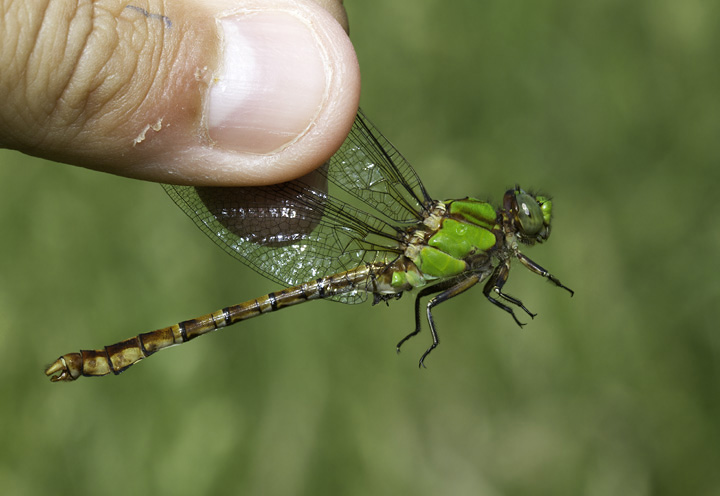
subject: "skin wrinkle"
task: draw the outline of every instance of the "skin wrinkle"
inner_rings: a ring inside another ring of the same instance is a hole
[[[83,127],[88,123],[80,120],[85,117],[89,99],[77,98],[81,95],[73,95],[76,85],[82,87],[82,83],[78,83],[82,70],[81,66],[83,58],[92,36],[95,31],[95,15],[90,17],[90,27],[84,34],[84,40],[79,49],[73,49],[73,53],[78,53],[77,62],[71,65],[71,71],[68,75],[65,86],[61,92],[52,111],[48,113],[47,118],[54,128],[63,129],[65,133],[72,132],[72,137],[63,136],[63,139],[73,139],[82,134]],[[72,35],[76,28],[73,21],[77,19],[82,19],[80,11],[82,7],[77,7],[74,12],[68,27],[68,39],[72,39]],[[73,105],[72,101],[80,100],[81,106]],[[86,4],[83,8],[90,8]],[[93,114],[89,114],[90,119]]]
[[[3,61],[10,53],[10,59],[8,65],[8,71],[12,73],[19,71],[21,67],[27,67],[29,55],[33,51],[22,50],[21,40],[28,38],[22,34],[24,29],[28,29],[30,22],[20,23],[8,23],[4,21],[4,29],[13,29],[17,31],[16,36],[10,36],[11,47],[8,42],[1,48]],[[26,123],[33,119],[32,113],[22,110],[14,105],[14,117],[22,120]],[[8,101],[17,104],[19,99],[13,97],[13,93],[17,92],[17,86],[4,85],[0,90],[4,94],[9,95]],[[37,36],[32,36],[33,48],[37,42]],[[25,82],[28,78],[27,71],[24,75]],[[27,95],[23,94],[25,100]],[[1,141],[0,145],[5,145]],[[21,11],[27,13],[27,10]],[[23,88],[27,88],[26,84]]]
[[[149,56],[152,60],[151,78],[147,82],[143,97],[137,104],[132,114],[141,114],[142,107],[146,105],[153,107],[152,100],[158,97],[151,94],[152,89],[160,92],[160,101],[168,100],[167,95],[173,93],[198,92],[198,80],[186,78],[186,67],[182,64],[172,64],[168,66],[162,66],[161,61],[166,59],[175,60],[181,59],[179,55],[185,51],[187,43],[180,25],[176,25],[169,16],[164,15],[165,11],[150,11],[150,13],[163,12],[155,14],[162,19],[150,16],[145,17],[146,27],[148,31],[157,37],[157,43],[152,43],[153,50]],[[167,112],[163,109],[158,109],[154,112],[147,115],[144,127],[145,139],[149,142],[151,137],[157,140],[156,133],[172,125],[172,121],[168,121]],[[167,43],[167,37],[178,37],[176,43]],[[172,23],[172,28],[168,28],[163,18]],[[137,136],[133,140],[133,146],[138,145]],[[162,29],[156,29],[158,21]],[[168,53],[168,48],[174,49],[172,53]],[[177,85],[185,81],[184,87]],[[144,122],[137,122],[140,127]],[[167,72],[163,72],[166,67],[169,68]],[[154,133],[147,136],[147,132]],[[163,34],[158,37],[158,32]],[[143,42],[148,37],[143,37]],[[142,59],[142,54],[138,59]]]
[[[186,67],[182,64],[170,64],[167,72],[162,71],[166,68],[160,62],[165,59],[178,60],[180,54],[184,53],[187,45],[186,38],[176,24],[172,24],[173,28],[167,28],[167,24],[163,22],[162,35],[159,42],[151,44],[157,49],[152,51],[151,76],[141,99],[130,114],[141,114],[143,105],[153,106],[152,100],[158,98],[162,101],[173,100],[167,97],[168,94],[189,92],[198,93],[198,81],[194,78],[190,79],[186,78]],[[156,142],[158,138],[156,133],[172,125],[172,121],[168,121],[167,113],[164,108],[147,115],[145,123],[138,121],[138,126],[144,126],[139,135],[132,139],[133,147],[141,143],[150,142],[152,137]],[[157,23],[159,19],[147,16],[146,25],[154,34],[158,31],[149,23]],[[167,36],[175,36],[179,37],[176,43],[166,43]],[[159,91],[160,96],[152,95],[151,90]],[[171,19],[167,16],[162,15],[162,18],[172,23]],[[172,53],[168,53],[168,47],[176,48]],[[137,141],[141,133],[144,139]],[[177,85],[183,82],[187,83],[182,86]],[[154,133],[148,135],[148,131]]]
[[[146,122],[142,122],[136,117],[142,115],[143,106],[152,107],[152,91],[165,87],[160,81],[165,80],[166,76],[160,70],[166,47],[163,36],[157,36],[157,19],[146,16],[139,12],[122,8],[116,14],[103,10],[107,15],[100,14],[94,16],[95,20],[106,17],[110,25],[103,31],[100,27],[103,23],[95,22],[94,33],[103,32],[112,33],[112,44],[116,47],[103,62],[103,66],[98,72],[99,79],[88,94],[88,102],[96,102],[97,108],[90,108],[86,130],[95,125],[102,125],[104,134],[126,134],[120,129],[127,124],[152,128],[162,116],[154,114],[147,116]],[[126,101],[126,105],[116,105],[117,101],[124,100],[125,95],[132,95],[132,99]],[[150,71],[143,71],[139,69],[145,61],[149,61]],[[105,76],[121,73],[113,68],[118,67],[122,69],[122,74],[116,78]],[[161,24],[161,33],[165,33],[164,24]],[[100,38],[97,43],[103,48],[103,42]],[[143,73],[149,77],[139,78]],[[132,64],[127,63],[132,58]]]
[[[88,108],[88,124],[99,115],[112,115],[112,112],[108,113],[104,112],[105,107],[114,100],[116,96],[127,86],[127,82],[116,85],[112,84],[116,72],[109,68],[114,58],[119,54],[124,59],[126,50],[122,50],[122,38],[118,30],[118,22],[116,17],[101,5],[97,4],[93,6],[92,27],[89,38],[90,42],[94,42],[91,38],[98,37],[97,43],[102,46],[105,39],[112,39],[110,44],[114,46],[114,50],[108,50],[107,55],[99,66],[99,70],[92,71],[98,76],[89,92],[86,101]],[[108,26],[103,20],[108,19],[112,26]]]
[[[38,92],[38,84],[43,86],[42,92],[54,93],[53,89],[58,90],[61,97],[67,87],[68,78],[65,78],[65,85],[60,89],[53,88],[46,75],[42,73],[40,67],[45,64],[44,60],[37,61],[45,52],[43,45],[47,43],[43,34],[49,21],[49,3],[46,3],[38,23],[32,46],[27,52],[27,59],[25,63],[26,70],[24,75],[25,83],[24,102],[28,102],[38,98],[33,94]],[[38,127],[48,133],[34,135],[34,146],[43,147],[48,136],[53,131],[43,124],[52,122],[51,116],[58,111],[61,103],[60,99],[49,99],[44,101],[51,106],[45,110],[41,107],[28,106],[30,110],[35,109],[33,122],[37,123]],[[67,48],[67,41],[62,47]],[[43,76],[42,81],[39,76]]]
[[[43,48],[39,46],[40,42],[45,40],[42,36],[43,28],[46,24],[48,17],[49,3],[46,3],[42,11],[42,16],[37,26],[32,46],[27,52],[27,56],[23,66],[29,68],[33,59],[37,57],[38,52],[43,53]],[[24,98],[26,102],[34,98],[30,93],[34,86],[38,81],[36,71],[25,71],[25,89]],[[42,130],[44,128],[41,119],[49,122],[51,113],[55,111],[60,103],[59,100],[52,100],[55,102],[52,109],[35,116],[34,120]],[[37,145],[43,147],[42,140]],[[63,47],[67,48],[67,39]],[[40,136],[41,140],[46,136]],[[33,109],[32,105],[28,108]]]
[[[77,130],[73,137],[77,137],[93,126],[103,124],[103,133],[113,133],[122,123],[123,118],[133,113],[147,96],[148,89],[153,84],[150,79],[142,92],[132,92],[132,74],[137,74],[138,61],[143,49],[133,43],[123,43],[124,40],[133,39],[132,33],[135,29],[129,30],[130,36],[124,36],[120,25],[124,20],[100,5],[94,4],[90,20],[90,28],[82,46],[78,52],[82,55],[74,66],[60,100],[60,108],[56,108],[50,117],[58,125]],[[130,108],[119,107],[124,114],[115,116],[111,110],[118,99],[122,99],[123,93],[146,95]],[[138,23],[147,21],[143,16],[138,16]],[[126,63],[130,58],[134,59],[132,64]],[[113,70],[119,66],[123,71]]]
[[[156,55],[153,65],[152,78],[149,83],[148,90],[138,107],[143,106],[150,97],[150,89],[155,88],[163,88],[162,94],[164,100],[167,93],[167,88],[169,85],[157,83],[158,80],[173,81],[173,72],[176,68],[175,64],[170,64],[170,69],[166,74],[159,69],[163,67],[160,62],[165,58],[176,59],[178,52],[181,48],[185,46],[185,39],[180,29],[175,29],[174,23],[172,28],[164,28],[162,31],[163,34],[158,45],[159,49],[155,51]],[[155,116],[159,121],[163,123],[160,129],[154,129],[154,124],[150,123],[151,129],[156,132],[165,127],[171,125],[170,123],[164,123],[165,115],[163,111],[161,116]],[[166,38],[175,36],[181,37],[176,44],[166,43]],[[168,49],[173,49],[171,48],[176,47],[178,51],[172,53],[168,53]],[[177,76],[174,81],[184,80],[184,77]],[[169,17],[163,15],[163,19],[168,19],[168,22],[172,22]]]
[[[148,16],[138,16],[134,15],[132,10],[129,11],[131,14],[127,20],[123,14],[128,10],[126,6],[118,17],[118,31],[122,31],[122,23],[128,23],[131,27],[129,32],[130,36],[130,44],[133,50],[136,50],[136,43],[140,42],[139,52],[135,59],[134,67],[140,66],[140,61],[143,59],[141,46],[146,44],[142,42],[148,38],[148,33],[153,31],[149,24],[153,19]],[[142,93],[142,97],[133,105],[125,110],[126,118],[130,118],[138,112],[146,103],[150,101],[150,95],[151,91],[159,77],[159,61],[163,59],[163,53],[165,49],[165,42],[159,44],[159,49],[153,50],[150,58],[154,60],[151,64],[153,69],[150,71],[151,77],[144,86]],[[142,23],[145,29],[141,35],[134,29],[135,25]],[[152,128],[152,125],[148,123],[142,132],[144,134]],[[140,70],[134,70],[133,73],[138,74]],[[155,48],[158,44],[151,44]],[[120,40],[124,37],[119,36]],[[132,144],[135,146],[136,142]]]

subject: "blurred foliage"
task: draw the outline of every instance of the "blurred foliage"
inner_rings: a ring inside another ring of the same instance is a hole
[[[515,269],[506,288],[540,314],[523,330],[485,301],[478,288],[436,309],[442,345],[428,358],[428,370],[417,370],[417,359],[430,340],[426,331],[395,357],[394,345],[412,326],[412,296],[379,307],[316,302],[252,321],[161,354],[119,376],[51,386],[41,370],[61,353],[96,347],[278,289],[214,247],[164,195],[160,187],[46,162],[6,151],[0,152],[0,220],[4,234],[0,239],[0,417],[0,482],[6,495],[73,494],[358,494],[607,495],[720,494],[720,344],[713,307],[720,299],[720,281],[715,261],[720,249],[717,192],[720,158],[720,4],[703,1],[473,1],[348,0],[352,36],[363,71],[363,108],[414,165],[436,197],[486,196],[496,201],[515,182],[554,194],[556,215],[552,238],[527,253],[576,291],[574,299],[522,269]]]

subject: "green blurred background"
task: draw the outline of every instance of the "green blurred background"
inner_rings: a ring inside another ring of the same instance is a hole
[[[435,309],[443,344],[418,371],[417,360],[430,341],[426,331],[395,356],[394,346],[412,327],[412,296],[386,307],[317,302],[263,317],[161,354],[120,376],[51,385],[41,370],[61,353],[107,344],[266,293],[278,288],[217,249],[167,198],[159,186],[49,163],[7,151],[0,152],[0,375],[0,483],[4,494],[163,494],[364,495],[393,494],[570,495],[720,494],[720,334],[718,328],[720,228],[717,189],[720,184],[720,3],[696,0],[483,1],[347,0],[352,36],[363,71],[362,108],[415,166],[432,195],[443,198],[471,195],[498,200],[516,182],[554,195],[556,220],[550,242],[526,252],[577,292],[574,298],[518,267],[505,288],[540,315],[522,330],[475,290]]]

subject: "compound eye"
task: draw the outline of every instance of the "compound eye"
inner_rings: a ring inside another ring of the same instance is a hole
[[[515,194],[517,206],[517,220],[519,223],[521,231],[526,235],[530,236],[534,236],[538,234],[544,226],[544,221],[542,209],[535,198],[523,192],[520,192]]]

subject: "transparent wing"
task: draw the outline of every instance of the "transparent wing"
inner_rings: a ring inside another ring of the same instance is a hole
[[[223,188],[162,185],[176,204],[214,241],[231,255],[277,283],[287,285],[295,285],[327,275],[352,269],[364,263],[391,261],[403,252],[400,243],[407,228],[422,220],[422,211],[429,199],[416,173],[391,144],[359,113],[348,139],[327,165],[301,179],[273,186]],[[355,303],[365,299],[366,293],[361,292],[341,295],[334,299],[348,303]],[[336,186],[348,201],[329,195],[327,189]],[[362,203],[362,210],[347,202]]]
[[[360,109],[350,133],[340,149],[331,157],[326,173],[329,180],[379,214],[397,222],[422,219],[421,212],[431,200],[416,172],[394,146],[374,127]]]

